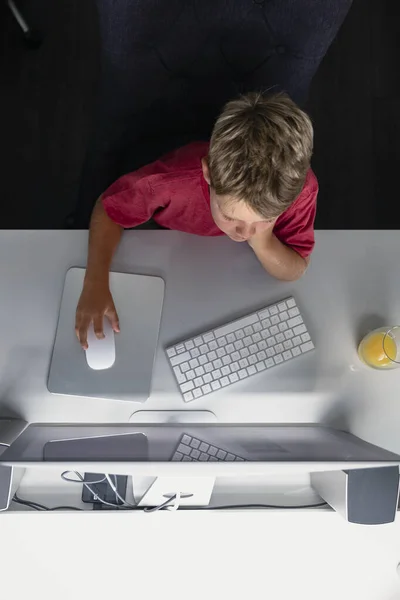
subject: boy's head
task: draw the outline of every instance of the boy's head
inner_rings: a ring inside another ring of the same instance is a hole
[[[251,93],[227,104],[215,124],[211,138],[209,154],[203,161],[203,174],[210,186],[211,208],[214,220],[220,229],[235,241],[245,241],[257,233],[272,227],[276,220],[293,202],[301,191],[310,165],[313,143],[313,129],[309,117],[285,94],[265,96],[259,93]]]

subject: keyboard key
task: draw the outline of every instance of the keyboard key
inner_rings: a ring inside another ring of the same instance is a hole
[[[208,452],[211,456],[215,456],[217,453],[218,449],[216,447],[212,446],[210,446]]]
[[[249,356],[248,360],[251,365],[255,364],[257,362],[257,358],[255,354]]]
[[[203,379],[205,383],[210,383],[212,380],[212,375],[210,373],[206,373],[208,374],[203,375]]]
[[[283,362],[283,359],[282,354],[277,354],[274,358],[275,364],[279,364]]]
[[[217,342],[219,347],[225,346],[227,343],[227,341],[225,337],[223,336],[221,337],[217,340]]]
[[[240,356],[239,352],[236,351],[231,354],[232,361],[238,361],[240,360]]]
[[[245,337],[243,341],[245,346],[248,346],[252,344],[253,343],[252,340],[251,336],[246,336],[248,337]]]
[[[258,313],[258,316],[260,320],[262,320],[268,317],[269,317],[270,313],[268,308],[266,308]]]
[[[280,313],[280,319],[281,321],[285,321],[289,319],[289,315],[287,311],[284,311]]]
[[[226,351],[224,347],[220,347],[222,348],[218,348],[216,352],[217,352],[217,356],[221,358],[222,357],[226,355]]]
[[[197,389],[194,389],[192,393],[193,393],[194,398],[196,398],[196,399],[202,396],[203,394],[202,390],[199,388],[195,388]]]
[[[301,316],[296,316],[296,317],[289,319],[288,322],[287,321],[289,327],[293,328],[303,323]]]
[[[211,386],[213,390],[214,391],[215,391],[221,388],[221,385],[219,381],[218,380],[211,382]]]
[[[207,354],[208,361],[209,360],[211,362],[216,359],[217,359],[217,355],[215,351],[212,351]]]
[[[199,448],[200,442],[198,439],[194,438],[193,438],[190,444],[191,447],[196,449]]]
[[[218,459],[216,457],[212,456],[209,457],[209,462],[218,462]]]
[[[221,381],[220,379],[221,386],[225,387],[225,386],[229,385],[230,382],[229,381],[228,377],[222,377]]]
[[[277,306],[277,307],[280,312],[285,311],[286,311],[287,307],[286,302],[284,301],[280,303]]]
[[[269,307],[269,311],[270,315],[275,315],[279,312],[277,307],[273,305],[274,306]]]
[[[210,393],[212,390],[211,386],[209,384],[205,384],[202,388],[203,393],[206,394]]]
[[[232,354],[235,350],[235,348],[233,344],[227,344],[225,348],[227,354]]]
[[[290,298],[286,300],[287,307],[290,308],[295,307],[296,305],[294,298]]]
[[[260,333],[256,332],[258,333],[253,334],[252,337],[254,343],[256,343],[260,341],[261,341],[262,337],[261,337]]]
[[[209,456],[207,454],[203,453],[201,453],[199,459],[199,461],[203,462],[207,462],[209,460]]]
[[[195,387],[201,387],[204,383],[203,378],[201,377],[196,377],[198,378],[194,379],[194,383]]]
[[[235,372],[239,370],[240,369],[239,364],[239,363],[235,361],[236,362],[232,362],[232,364],[230,366],[232,372]]]
[[[282,344],[280,343],[276,345],[275,350],[278,353],[282,353],[284,350],[284,348]]]
[[[263,339],[268,339],[266,338],[270,337],[270,332],[269,328],[266,329],[261,332],[261,335]]]
[[[301,352],[300,347],[296,346],[298,347],[295,347],[291,350],[294,357],[295,357],[301,354]]]
[[[301,344],[302,342],[300,336],[295,336],[297,337],[294,337],[292,341],[295,346],[297,346]]]
[[[305,333],[301,335],[301,338],[303,342],[311,341],[309,340],[311,339],[309,334],[307,333]],[[182,367],[181,365],[181,370],[183,371]]]
[[[184,401],[188,402],[193,400],[194,398],[193,393],[190,391],[183,394]]]
[[[294,333],[296,336],[302,334],[306,332],[307,330],[304,324],[303,324],[299,326],[298,326],[293,329]]]
[[[287,351],[287,349],[291,349],[293,346],[293,344],[291,340],[286,340],[283,345],[284,345],[284,347]]]
[[[195,347],[193,342],[194,341],[190,340],[186,342],[185,343],[185,348],[188,350],[190,350],[194,348]]]
[[[239,329],[239,330],[235,332],[235,336],[237,340],[239,340],[243,338],[244,338],[244,331],[241,329]]]
[[[202,336],[197,336],[199,337],[196,337],[193,341],[196,347],[202,345],[204,343],[203,340]]]
[[[262,325],[263,329],[265,329],[269,328],[272,324],[270,318],[269,318],[262,320]]]
[[[183,353],[178,355],[171,358],[170,362],[173,367],[188,361],[191,359],[190,353],[189,352],[185,352]]]
[[[282,322],[278,325],[280,333],[281,332],[285,332],[288,328],[287,322],[285,321]]]
[[[241,340],[239,340],[234,343],[234,345],[236,350],[239,350],[243,348],[244,346],[243,341]]]
[[[209,448],[209,444],[205,442],[201,442],[200,447],[199,445],[199,450],[202,452],[207,452],[208,448]]]
[[[233,383],[239,380],[238,374],[237,373],[233,373],[229,375],[230,382]]]
[[[218,360],[213,361],[213,365],[215,369],[220,369],[223,365],[222,360],[220,359],[216,359]]]
[[[266,368],[270,368],[274,366],[275,366],[274,360],[272,358],[268,358],[265,362]]]
[[[251,326],[249,326],[244,328],[244,332],[246,336],[252,335],[254,332],[253,327]]]
[[[180,388],[182,392],[183,393],[187,392],[193,389],[195,386],[193,382],[194,381],[188,381],[188,382],[181,384]]]
[[[220,379],[222,376],[221,370],[219,368],[212,372],[212,376],[214,380]]]
[[[267,357],[273,357],[275,354],[275,349],[276,348],[272,347],[266,350]]]
[[[218,450],[217,455],[216,455],[218,459],[222,460],[226,457],[227,453],[226,452],[222,450]]]
[[[221,371],[223,376],[229,375],[231,372],[229,365],[222,367]]]
[[[203,335],[203,339],[205,343],[208,343],[215,339],[214,333],[213,332],[209,332]]]
[[[247,369],[248,375],[252,375],[256,373],[257,371],[256,372],[256,367],[254,365],[250,365]]]
[[[267,344],[265,340],[260,340],[262,341],[258,343],[258,346],[259,350],[265,350],[267,348]]]
[[[260,372],[266,369],[265,363],[264,361],[260,361],[260,362],[256,364],[256,368],[258,372]]]
[[[275,325],[273,325],[270,329],[270,333],[273,337],[274,336],[279,333],[279,328]]]
[[[195,371],[193,370],[189,370],[191,371],[186,372],[186,377],[188,380],[196,378],[195,377]]]
[[[190,462],[194,460],[189,456],[184,456],[182,460],[182,462]]]
[[[208,363],[204,365],[205,372],[207,373],[212,372],[214,368],[213,363]]]
[[[228,453],[225,459],[227,461],[233,461],[235,460],[235,456],[233,454],[229,453]]]
[[[274,346],[276,345],[276,341],[275,337],[271,336],[273,337],[271,337],[267,339],[267,343],[268,347]]]
[[[183,456],[184,455],[179,452],[175,452],[175,453],[172,459],[174,461],[181,461],[183,457]]]
[[[253,354],[257,352],[258,350],[258,346],[255,344],[253,344],[249,346],[249,350],[250,354]]]
[[[314,349],[314,345],[311,341],[306,343],[300,346],[301,352],[304,353],[309,351],[313,349]]]
[[[175,349],[178,354],[185,352],[185,347],[183,343],[182,343],[175,346]]]
[[[204,354],[203,355],[208,353],[209,349],[207,344],[203,344],[203,345],[199,347],[200,354]]]
[[[196,460],[198,459],[200,455],[200,451],[195,449],[194,449],[190,452],[190,456],[194,459]]]
[[[276,338],[277,342],[282,343],[280,342],[284,342],[285,338],[285,337],[282,333],[278,333],[276,336]]]
[[[233,333],[229,333],[226,337],[228,343],[232,343],[234,342],[236,338],[235,339],[235,334]]]
[[[277,325],[280,321],[280,319],[278,315],[275,315],[271,317],[271,321],[272,325]]]
[[[202,355],[198,358],[200,365],[204,366],[208,361],[208,359],[206,355]]]
[[[177,381],[181,384],[187,381],[185,374],[183,374],[180,370],[179,366],[173,368]]]
[[[290,360],[292,357],[293,356],[290,350],[287,350],[283,352],[283,356],[284,360]]]
[[[265,352],[263,351],[261,351],[257,353],[257,359],[260,361],[265,360],[267,357]]]
[[[193,359],[189,361],[189,366],[190,364],[191,369],[194,369],[199,366],[199,362],[197,358],[193,358]]]
[[[284,334],[286,339],[290,339],[293,338],[294,334],[292,330],[290,329],[284,332],[286,333]]]
[[[181,443],[184,443],[185,445],[189,445],[192,438],[188,435],[185,434],[182,436]]]
[[[300,313],[298,308],[296,307],[289,309],[288,313],[291,318],[298,316]]]
[[[262,326],[260,322],[258,322],[253,325],[253,326],[254,331],[256,332],[260,332],[262,330]]]
[[[231,357],[227,355],[228,356],[224,356],[222,359],[223,364],[226,365],[230,364],[232,362]]]
[[[249,363],[247,358],[244,358],[239,361],[239,364],[241,368],[245,368],[245,367],[249,366]]]
[[[197,376],[200,376],[204,375],[205,371],[203,367],[201,366],[200,366],[195,369],[195,372]]]
[[[243,358],[245,358],[249,356],[250,354],[249,350],[246,348],[242,348],[244,349],[240,350],[240,356]]]
[[[217,344],[216,340],[213,340],[209,342],[208,345],[211,351],[212,350],[216,350],[218,348],[218,344]]]
[[[247,370],[245,369],[241,369],[238,373],[239,378],[242,379],[246,378],[248,377]]]
[[[184,373],[190,369],[189,363],[187,362],[180,365],[180,370]]]
[[[177,449],[177,451],[181,453],[183,455],[189,455],[191,452],[191,448],[188,446],[181,443],[180,443]]]
[[[170,348],[168,349],[167,350],[167,356],[171,358],[177,354],[175,349],[174,348]]]

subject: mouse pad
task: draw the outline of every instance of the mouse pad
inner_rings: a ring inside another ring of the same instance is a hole
[[[110,287],[119,317],[121,332],[115,335],[115,361],[111,368],[103,370],[93,370],[87,364],[85,352],[80,346],[75,334],[75,312],[82,288],[85,273],[85,269],[71,268],[67,273],[61,302],[60,311],[47,385],[49,391],[56,394],[82,396],[144,402],[150,394],[152,373],[159,332],[164,294],[164,281],[159,277],[110,272]]]

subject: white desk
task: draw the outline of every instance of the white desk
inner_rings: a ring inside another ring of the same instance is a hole
[[[308,273],[297,283],[280,283],[267,276],[249,248],[224,238],[203,238],[170,231],[146,231],[126,232],[113,264],[113,270],[160,275],[166,280],[165,300],[151,397],[146,404],[54,396],[47,391],[46,381],[65,273],[70,266],[85,266],[87,232],[19,232],[5,231],[0,233],[0,296],[2,309],[0,315],[0,414],[14,414],[32,422],[126,422],[134,411],[143,409],[212,410],[221,422],[320,422],[347,427],[353,434],[400,454],[398,427],[400,420],[400,370],[382,373],[363,367],[358,361],[356,349],[360,331],[372,324],[398,324],[400,320],[400,234],[396,232],[318,232],[316,249]],[[164,345],[291,294],[295,295],[305,315],[317,347],[312,360],[307,360],[307,370],[296,361],[254,379],[249,388],[250,393],[224,392],[187,404],[182,402],[163,352]]]

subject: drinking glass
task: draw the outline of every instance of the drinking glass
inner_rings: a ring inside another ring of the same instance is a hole
[[[374,330],[368,333],[359,344],[358,353],[360,358],[367,366],[381,370],[387,370],[396,368],[400,366],[400,326],[394,326],[392,327],[382,327]]]

